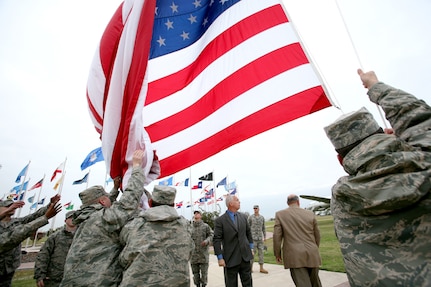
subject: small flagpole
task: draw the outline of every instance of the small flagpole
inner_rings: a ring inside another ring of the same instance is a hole
[[[191,165],[189,168],[189,182],[188,180],[190,195],[190,199],[191,203],[193,202],[192,197],[193,199],[192,194],[192,186],[191,171]],[[191,217],[193,220],[193,204],[191,207]]]
[[[105,173],[104,188],[106,191],[107,182],[107,178],[108,174],[106,171]],[[88,185],[87,183],[87,187],[88,189]],[[87,182],[88,184],[88,181]]]
[[[88,189],[89,178],[90,176],[91,169],[89,169],[86,183],[86,189]],[[105,181],[105,186],[106,184],[106,179]]]
[[[61,195],[63,185],[66,173],[65,166],[64,164],[64,169],[63,174],[60,180],[61,180],[60,187],[58,194]],[[54,230],[54,226],[56,217],[57,216],[56,214],[53,218],[51,225],[51,230]]]
[[[357,50],[355,46],[352,38],[340,8],[337,0],[335,0],[336,5],[340,16],[342,20],[344,26],[349,38],[350,42],[352,46],[358,62],[361,69],[363,69],[363,66]],[[387,125],[381,109],[382,109],[377,103],[376,105],[377,109],[381,118],[385,128],[387,128]]]
[[[24,175],[24,179],[22,184],[21,185],[20,191],[18,195],[18,200],[19,200],[25,183],[30,163],[31,163],[31,160],[29,160],[29,162],[27,166],[26,171]],[[18,212],[18,216],[17,216],[19,219],[21,212],[22,208],[23,207],[19,208]],[[23,200],[24,202],[25,196],[25,190],[24,193]]]
[[[42,181],[42,184],[39,190],[38,196],[36,204],[36,208],[38,205],[40,200],[40,196],[42,191],[44,180],[46,175],[44,174]],[[33,243],[33,247],[35,247],[37,239],[38,231],[40,229],[37,229],[36,232]],[[35,211],[34,209],[33,213]],[[33,202],[34,204],[34,201]]]
[[[213,199],[216,199],[216,195],[215,180],[215,175],[214,168],[212,172],[213,178],[212,182],[213,188],[212,186],[213,192]],[[216,208],[215,206],[215,202],[213,202],[212,206],[213,212],[214,212]]]

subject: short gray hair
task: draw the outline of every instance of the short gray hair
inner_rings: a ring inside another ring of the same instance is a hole
[[[234,196],[229,194],[229,196],[228,194],[225,200],[226,207],[229,208],[229,204],[233,201],[234,197]]]
[[[299,201],[299,197],[296,195],[289,195],[287,199],[287,204],[289,204]]]

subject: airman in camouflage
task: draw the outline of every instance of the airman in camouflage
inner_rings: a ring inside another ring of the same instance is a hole
[[[384,133],[367,110],[362,109],[352,114],[347,115],[324,129],[339,155],[339,159],[348,175],[340,178],[332,189],[331,209],[334,217],[334,225],[343,255],[350,286],[431,286],[431,138],[431,106],[409,94],[378,81],[374,72],[364,73],[358,69],[359,74],[371,101],[381,106],[393,129]]]
[[[0,213],[4,214],[0,222],[0,287],[6,287],[11,286],[11,282],[14,274],[21,262],[21,242],[32,234],[36,232],[37,229],[47,224],[49,219],[55,216],[61,209],[61,204],[59,204],[60,196],[58,195],[51,198],[50,204],[25,217],[17,218],[12,218],[16,208],[24,206],[23,202],[18,202],[14,203],[12,200],[0,201]]]
[[[117,286],[121,280],[122,269],[118,261],[118,256],[121,251],[122,246],[119,241],[119,233],[130,217],[135,214],[144,189],[145,176],[143,172],[142,166],[144,154],[143,150],[136,150],[133,155],[133,170],[127,186],[122,195],[119,201],[115,201],[111,207],[111,201],[102,186],[94,186],[82,191],[79,195],[82,202],[81,210],[75,211],[73,223],[78,226],[77,230],[66,260],[63,279],[60,286],[90,286]]]
[[[125,287],[123,286],[133,287],[137,286],[156,287],[190,287],[190,276],[189,263],[194,245],[191,235],[191,225],[186,219],[178,215],[174,205],[176,191],[174,187],[156,185],[149,201],[150,208],[142,212],[125,226],[120,234],[120,240],[125,246],[119,257],[119,260],[124,269],[122,283],[118,286]]]
[[[193,279],[194,283],[197,287],[205,287],[208,282],[209,253],[209,245],[211,244],[213,237],[213,231],[207,223],[203,222],[201,218],[202,216],[200,211],[196,210],[194,213],[194,220],[192,223],[192,238],[194,242],[195,246],[190,262],[193,275]]]
[[[260,269],[260,273],[268,274],[267,270],[263,268],[264,260],[264,246],[265,248],[264,242],[266,239],[266,233],[265,220],[263,216],[259,214],[259,205],[254,205],[253,210],[254,208],[254,213],[248,217],[248,221],[250,226],[254,245],[253,251],[253,255],[257,255],[255,254],[258,253]],[[252,268],[253,273],[253,268],[254,258],[251,262]]]
[[[72,222],[73,216],[73,211],[66,212],[65,221],[65,226],[48,237],[38,254],[35,263],[34,278],[38,287],[58,287],[63,277],[64,266],[67,254],[72,243],[76,227]]]

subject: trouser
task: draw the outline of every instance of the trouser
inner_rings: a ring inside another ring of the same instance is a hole
[[[0,276],[0,287],[10,287],[15,271],[13,272],[1,275]]]
[[[318,267],[314,268],[309,268],[303,267],[305,268],[290,268],[290,270],[291,276],[295,284],[295,286],[306,287],[320,287],[322,286],[318,275],[319,269]]]
[[[243,260],[242,261],[239,265],[238,265],[231,267],[225,267],[224,270],[225,286],[228,287],[238,287],[238,274],[239,274],[242,286],[245,287],[252,287],[252,285],[251,266],[249,261],[247,262]]]
[[[194,263],[196,264],[191,264],[191,267],[193,275],[193,280],[195,285],[199,285],[199,284],[203,285],[207,285],[208,279],[208,270],[209,264],[207,263]]]
[[[258,241],[254,241],[254,248],[253,246],[254,255],[258,254],[259,260],[259,264],[264,264],[264,242],[262,240]],[[254,259],[253,260],[254,262]]]

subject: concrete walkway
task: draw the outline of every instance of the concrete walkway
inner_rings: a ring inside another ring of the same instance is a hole
[[[293,287],[295,286],[291,278],[289,270],[285,270],[282,265],[268,264],[263,265],[269,272],[268,274],[259,273],[259,265],[254,263],[253,276],[253,287],[267,287],[278,286]],[[321,270],[319,274],[323,287],[349,287],[347,276],[345,273],[331,272]],[[218,266],[216,256],[210,256],[208,280],[209,280],[207,287],[224,287],[224,281],[223,268]],[[26,263],[22,263],[19,269],[30,269],[34,268],[34,262],[30,262]],[[193,282],[191,274],[191,286],[194,286]]]

